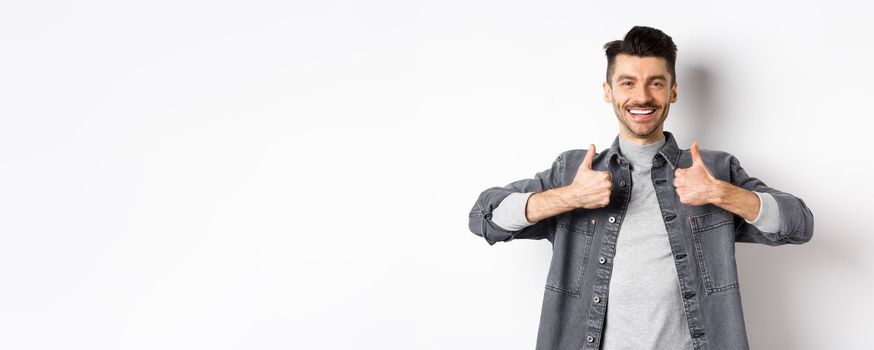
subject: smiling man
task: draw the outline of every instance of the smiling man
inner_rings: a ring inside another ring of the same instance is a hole
[[[492,245],[517,239],[546,239],[553,245],[553,255],[547,276],[536,349],[748,349],[735,260],[735,242],[749,242],[769,245],[800,244],[810,240],[813,233],[813,215],[802,199],[766,185],[763,181],[748,175],[734,156],[722,151],[700,149],[695,141],[688,150],[678,148],[673,135],[663,129],[670,105],[677,100],[676,47],[670,36],[655,28],[634,26],[623,39],[606,43],[607,71],[603,100],[612,104],[620,131],[610,148],[597,154],[594,146],[562,152],[548,169],[536,173],[533,179],[522,179],[501,187],[491,187],[481,192],[469,214],[469,229]]]

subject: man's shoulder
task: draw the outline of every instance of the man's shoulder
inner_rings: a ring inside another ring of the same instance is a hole
[[[569,149],[560,153],[558,157],[562,158],[575,157],[585,157],[585,156],[588,151],[588,149]]]
[[[700,153],[702,158],[709,157],[710,159],[719,160],[734,158],[733,154],[727,151],[722,150],[712,149],[699,148]],[[684,153],[688,152],[691,156],[691,150],[684,150],[683,149]]]
[[[733,164],[737,166],[738,162],[737,157],[728,151],[713,149],[699,148],[699,151],[701,158],[708,167],[727,168]],[[680,149],[679,166],[683,168],[691,166],[692,160],[691,149]]]
[[[556,160],[560,161],[568,167],[572,172],[580,165],[587,155],[589,149],[569,149],[562,152],[557,156]],[[593,168],[598,168],[600,163],[603,163],[604,158],[606,155],[609,148],[598,151],[597,148],[593,159]]]

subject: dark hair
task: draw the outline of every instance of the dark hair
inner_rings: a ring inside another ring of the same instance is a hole
[[[625,36],[623,40],[617,40],[606,43],[604,46],[608,62],[606,76],[608,84],[612,85],[611,77],[614,69],[615,57],[619,54],[624,54],[642,57],[652,56],[664,58],[667,62],[667,67],[671,76],[672,81],[676,83],[675,65],[677,48],[671,37],[660,30],[654,28],[643,26],[634,26]]]

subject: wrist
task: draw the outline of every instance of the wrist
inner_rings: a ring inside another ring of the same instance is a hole
[[[545,218],[560,214],[569,210],[567,203],[567,198],[571,194],[564,188],[555,188],[546,191],[535,193],[528,197],[525,210],[526,216],[526,220],[531,223],[537,222]]]
[[[712,203],[718,206],[723,206],[728,202],[734,188],[731,184],[721,180],[716,180],[715,190],[713,192],[713,196],[711,200]]]
[[[559,187],[554,189],[558,203],[562,210],[567,210],[576,207],[573,192],[570,188],[571,184],[567,186]]]

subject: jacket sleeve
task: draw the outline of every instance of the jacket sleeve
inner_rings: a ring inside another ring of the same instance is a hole
[[[565,152],[556,158],[551,167],[535,174],[533,178],[518,180],[502,187],[491,187],[481,192],[469,213],[469,229],[473,234],[483,237],[491,246],[500,241],[509,241],[515,239],[541,239],[546,238],[551,240],[555,230],[556,217],[552,217],[541,220],[531,225],[515,231],[506,230],[492,222],[492,216],[494,209],[498,207],[503,200],[512,193],[541,192],[561,186],[561,182],[565,161]]]
[[[812,213],[803,200],[793,195],[767,186],[764,182],[757,178],[749,176],[734,156],[729,156],[731,183],[736,186],[752,191],[770,194],[776,200],[780,219],[779,230],[775,232],[763,232],[740,216],[735,216],[735,223],[737,228],[735,237],[737,242],[759,243],[773,246],[787,244],[801,244],[807,242],[812,238],[814,226],[814,219]]]

